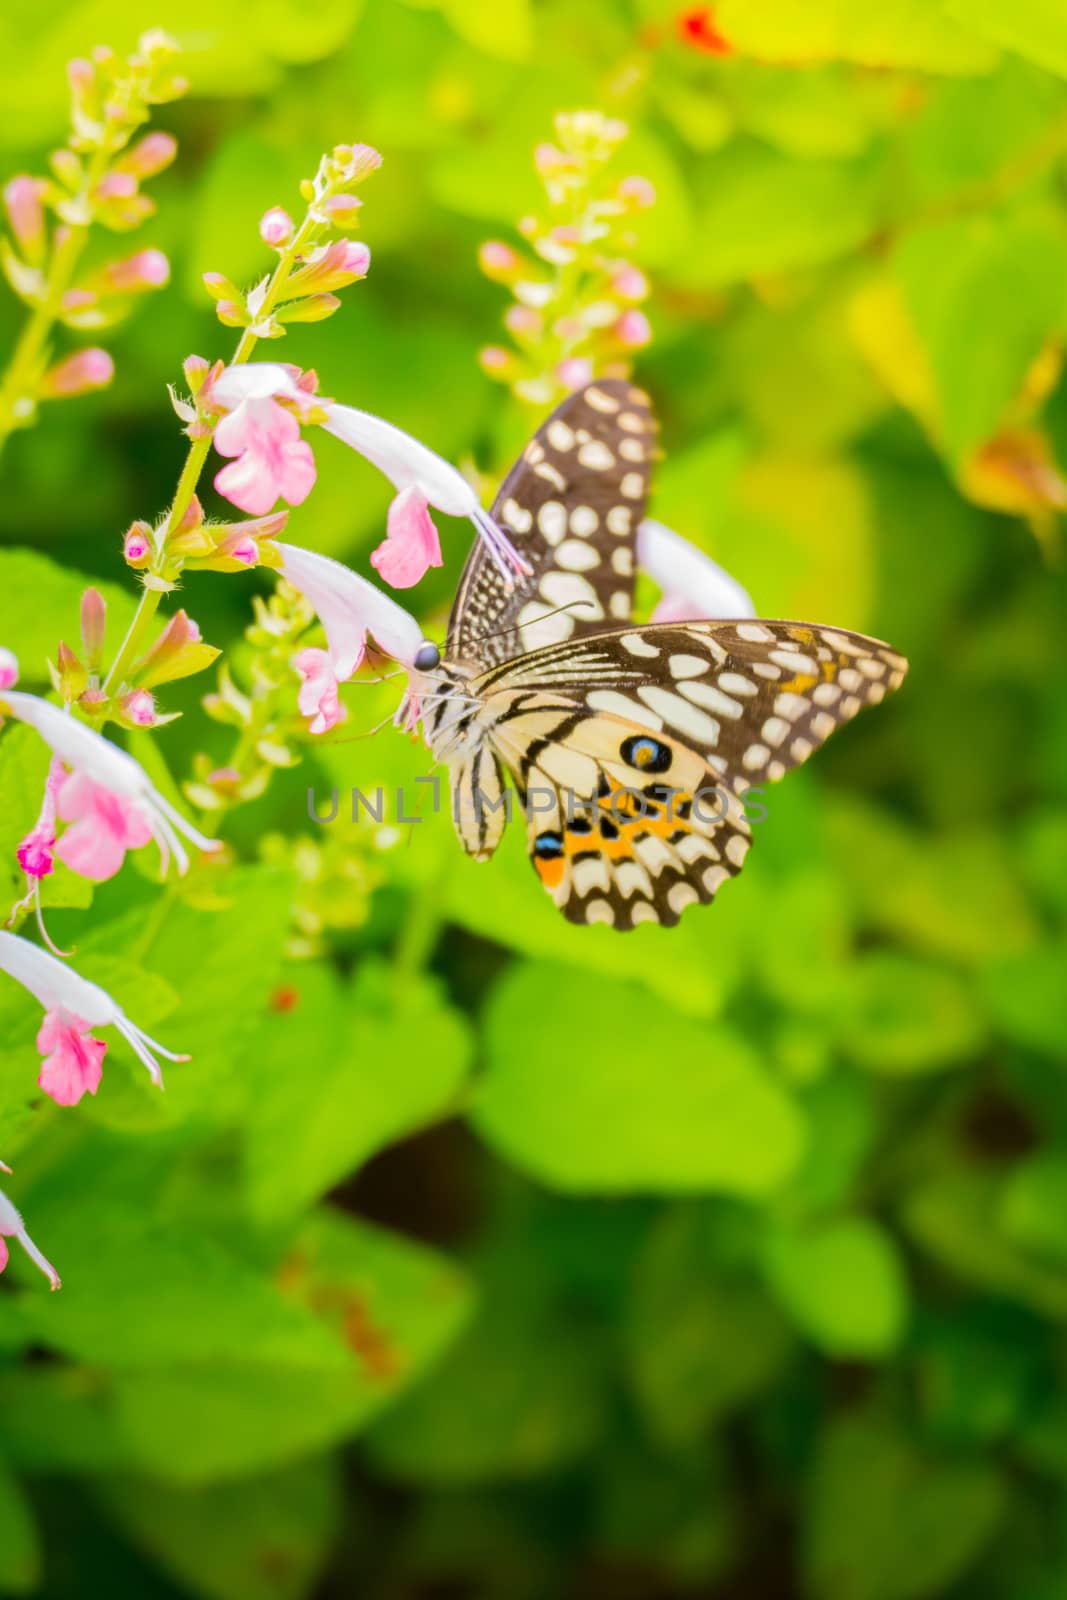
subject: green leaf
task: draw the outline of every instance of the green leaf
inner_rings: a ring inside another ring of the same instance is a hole
[[[793,64],[838,58],[869,67],[910,67],[932,72],[985,72],[995,61],[997,53],[962,28],[954,25],[925,0],[891,0],[875,9],[858,7],[845,0],[764,0],[755,8],[743,0],[717,0],[716,24],[738,51]]]
[[[178,1488],[140,1479],[104,1479],[96,1492],[128,1537],[189,1593],[212,1600],[301,1600],[313,1590],[340,1520],[341,1506],[337,1464],[332,1458],[318,1458],[269,1475],[203,1488]]]
[[[1064,973],[1067,969],[1067,940],[1049,943],[1027,953],[1008,957],[990,964],[983,976],[983,988],[995,1025],[1010,1038],[1024,1045],[1059,1057],[1067,1047],[1067,987],[1064,983]]]
[[[901,1342],[908,1314],[908,1289],[901,1261],[892,1237],[873,1220],[861,1217],[844,1217],[801,1228],[777,1227],[766,1239],[765,1266],[768,1282],[800,1330],[824,1353],[835,1358],[875,1359],[889,1354]]]
[[[602,1422],[604,1356],[580,1325],[557,1309],[538,1270],[506,1253],[497,1261],[482,1261],[479,1277],[481,1304],[473,1321],[435,1371],[390,1409],[367,1437],[371,1457],[389,1476],[413,1483],[453,1487],[497,1480],[520,1479],[559,1469],[589,1447]]]
[[[719,1191],[753,1196],[773,1192],[793,1170],[804,1144],[803,1120],[795,1105],[768,1076],[741,1037],[724,1028],[705,1028],[659,1005],[653,1009],[633,987],[605,979],[596,980],[545,964],[526,964],[504,978],[493,993],[487,1018],[486,1051],[490,1069],[471,1112],[474,1124],[498,1152],[544,1183],[578,1193]]]
[[[41,1551],[35,1521],[29,1504],[17,1480],[4,1463],[0,1461],[0,1593],[7,1595],[33,1594],[39,1589],[42,1575]]]
[[[853,962],[847,1010],[842,1025],[842,1044],[852,1059],[867,1070],[890,1075],[912,1075],[962,1066],[981,1048],[988,1030],[968,988],[953,974],[907,954],[879,950]]]
[[[810,1480],[802,1558],[812,1600],[934,1600],[969,1570],[994,1531],[1003,1510],[1003,1493],[995,1472],[983,1465],[925,1456],[888,1419],[859,1414],[831,1422],[820,1439]]]
[[[136,602],[134,595],[118,586],[90,578],[31,549],[5,548],[0,549],[0,639],[19,659],[23,687],[35,687],[49,683],[47,660],[55,661],[59,638],[65,638],[72,648],[79,648],[80,602],[85,589],[91,585],[100,590],[108,605],[108,637],[117,641],[132,620]]]
[[[166,1308],[195,1316],[171,1329],[167,1366],[43,1374],[27,1387],[26,1374],[10,1382],[0,1374],[0,1438],[13,1459],[41,1469],[138,1470],[161,1482],[190,1486],[241,1479],[287,1465],[355,1433],[418,1378],[459,1331],[469,1311],[469,1292],[462,1276],[444,1258],[397,1236],[325,1210],[308,1220],[271,1279],[261,1278],[258,1299],[265,1316],[266,1344],[252,1328],[242,1346],[234,1335],[250,1299],[234,1312],[208,1302],[222,1288],[214,1253],[190,1240],[190,1273],[204,1263],[213,1274],[196,1305],[179,1266],[167,1273],[180,1287],[162,1286],[163,1302],[155,1306],[128,1296],[98,1327],[115,1338],[127,1310],[134,1319],[119,1350],[123,1363],[138,1334],[136,1318],[142,1316],[162,1357],[160,1323]],[[205,1324],[217,1314],[222,1327],[216,1335]],[[177,1348],[188,1333],[186,1352]]]
[[[707,289],[820,265],[847,253],[871,237],[880,226],[884,202],[878,163],[868,158],[842,164],[824,161],[797,162],[759,147],[732,146],[708,162],[705,202],[694,227],[693,249],[674,266],[671,276],[686,287]]]
[[[944,438],[951,459],[959,464],[996,432],[1023,388],[1027,372],[1047,341],[1062,332],[1067,302],[1067,233],[1062,222],[1038,213],[991,224],[989,219],[957,221],[911,233],[898,248],[894,265],[914,326],[927,352],[935,380]]]
[[[692,1206],[670,1210],[653,1228],[636,1265],[632,1295],[624,1328],[629,1379],[648,1424],[658,1440],[671,1449],[701,1440],[718,1420],[755,1399],[782,1371],[791,1344],[788,1327],[764,1292],[755,1286],[726,1277],[716,1266],[703,1214]]]
[[[83,1360],[132,1369],[182,1361],[238,1363],[253,1349],[262,1363],[343,1370],[347,1362],[343,1345],[310,1311],[286,1296],[270,1278],[191,1226],[162,1219],[152,1202],[159,1162],[147,1142],[120,1142],[101,1132],[33,1186],[24,1202],[36,1230],[62,1264],[63,1293],[56,1296],[27,1296],[21,1303],[22,1323],[39,1342]]]
[[[341,985],[325,967],[304,966],[293,973],[296,1004],[288,1012],[269,1014],[249,1055],[252,1102],[246,1137],[245,1170],[250,1205],[261,1222],[273,1222],[307,1205],[384,1147],[447,1112],[470,1062],[469,1036],[460,1016],[443,1003],[435,987],[426,981],[406,986],[402,1005],[388,987],[389,971],[363,965],[353,985]]]
[[[1018,1245],[1041,1254],[1062,1266],[1067,1265],[1067,1153],[1061,1148],[1043,1151],[1016,1166],[1006,1181],[1000,1205],[1000,1219],[1006,1235]]]
[[[942,0],[947,15],[965,23],[981,36],[1018,53],[1053,72],[1067,77],[1067,20],[1059,0],[1020,0],[1008,7],[995,0]]]

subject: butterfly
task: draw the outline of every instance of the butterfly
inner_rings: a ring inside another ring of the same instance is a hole
[[[478,861],[492,856],[517,798],[526,817],[528,854],[543,885],[568,921],[630,930],[644,923],[674,925],[687,905],[710,902],[723,882],[740,870],[752,840],[746,795],[804,761],[839,726],[901,684],[908,663],[882,642],[842,629],[778,620],[715,620],[636,625],[632,621],[636,535],[644,513],[658,431],[647,394],[625,381],[603,379],[572,393],[536,433],[500,488],[491,513],[529,565],[530,573],[511,588],[478,542],[468,558],[451,613],[444,652],[427,640],[418,651],[398,720],[412,726],[419,717],[430,752],[449,769],[453,821],[465,850]]]

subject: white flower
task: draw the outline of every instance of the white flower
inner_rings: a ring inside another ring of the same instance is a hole
[[[663,595],[653,614],[652,621],[659,622],[712,619],[719,620],[754,617],[756,612],[750,596],[738,582],[701,550],[670,528],[652,519],[646,519],[639,525],[637,543],[637,563],[662,589]]]

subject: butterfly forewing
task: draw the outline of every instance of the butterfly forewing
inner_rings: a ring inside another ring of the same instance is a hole
[[[644,515],[657,431],[647,395],[626,381],[603,379],[569,396],[540,428],[506,478],[491,511],[533,571],[509,591],[478,540],[468,558],[450,620],[446,657],[488,664],[505,662],[546,644],[576,638],[632,616],[636,528]]]

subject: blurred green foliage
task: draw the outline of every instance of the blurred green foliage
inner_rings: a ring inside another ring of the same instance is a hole
[[[65,59],[161,24],[183,43],[193,95],[160,116],[182,143],[144,238],[172,256],[175,282],[120,331],[112,389],[50,410],[5,455],[0,633],[33,678],[75,621],[85,574],[105,584],[116,636],[130,608],[120,533],[166,506],[184,452],[164,391],[191,349],[212,358],[231,349],[198,284],[208,268],[247,282],[265,268],[256,224],[338,140],[369,140],[387,159],[365,194],[372,270],[328,328],[296,327],[284,356],[319,369],[324,391],[391,418],[446,455],[498,474],[537,417],[480,375],[475,352],[496,334],[504,297],[476,271],[476,249],[537,201],[530,154],[557,110],[594,105],[632,125],[621,161],[659,191],[640,249],[657,341],[637,365],[662,414],[665,450],[653,506],[738,574],[763,613],[867,628],[912,657],[907,687],[773,793],[745,876],[672,932],[565,926],[530,874],[517,828],[488,867],[463,859],[443,814],[397,830],[308,822],[305,790],[412,784],[427,756],[395,735],[321,748],[232,819],[239,863],[184,900],[132,867],[94,895],[62,873],[51,884],[53,931],[144,1025],[193,1055],[157,1097],[114,1043],[99,1097],[63,1112],[34,1092],[36,1008],[10,983],[0,989],[2,1154],[16,1165],[18,1201],[66,1280],[53,1298],[17,1259],[0,1282],[0,1594],[274,1600],[359,1595],[367,1600],[676,1600],[1058,1600],[1067,1590],[1067,716],[1063,663],[1067,592],[1056,513],[1067,456],[1067,13],[1051,0],[723,1],[694,28],[660,0],[254,0],[230,9],[209,0],[64,0],[45,9],[15,0],[0,17],[4,168],[34,166],[65,126]],[[322,441],[317,491],[292,520],[292,538],[363,567],[380,534],[387,490],[366,464]],[[6,730],[0,782],[3,861],[34,817],[45,764],[30,735]],[[192,576],[180,600],[239,663],[255,578]],[[196,679],[172,699],[188,713],[158,740],[174,780],[226,737],[200,715]],[[465,543],[454,525],[422,603],[439,631]],[[396,686],[351,691],[353,732],[386,713]],[[10,296],[0,306],[5,349],[18,325]]]

